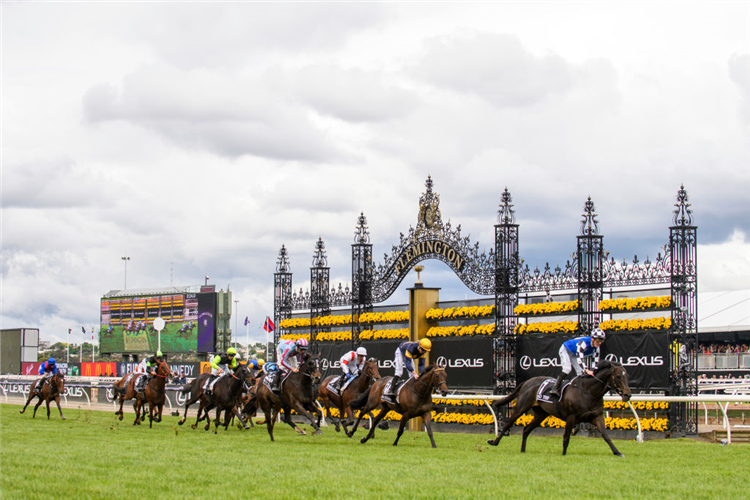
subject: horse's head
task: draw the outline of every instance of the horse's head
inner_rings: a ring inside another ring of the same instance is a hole
[[[57,372],[52,379],[52,382],[56,385],[58,393],[62,394],[64,391],[64,385],[65,375],[64,370],[58,370]]]
[[[425,375],[430,369],[432,373],[432,380],[431,384],[432,388],[437,388],[442,396],[446,396],[448,392],[447,381],[447,373],[445,370],[444,366],[438,365],[434,365],[425,370]]]
[[[373,380],[377,380],[381,378],[378,367],[377,359],[371,356],[365,363],[364,367],[362,371],[364,376],[372,378]]]
[[[628,402],[630,400],[632,393],[630,388],[628,375],[624,367],[620,363],[604,360],[599,366],[596,373],[604,372],[609,369],[609,374],[607,380],[608,385],[612,387],[621,397],[624,402]]]
[[[163,361],[158,365],[157,370],[157,375],[166,378],[172,378],[172,373],[168,363],[165,361]]]
[[[235,376],[242,381],[245,386],[249,388],[255,385],[255,380],[256,378],[254,370],[247,365],[241,365],[239,369],[235,372]]]
[[[322,376],[320,369],[320,355],[314,355],[306,352],[302,357],[301,364],[299,371],[312,379],[313,384],[318,384]]]

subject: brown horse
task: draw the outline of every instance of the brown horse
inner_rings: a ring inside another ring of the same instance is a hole
[[[376,358],[370,358],[365,363],[361,373],[347,386],[342,395],[330,391],[327,387],[337,375],[332,375],[324,379],[318,389],[318,396],[323,402],[326,414],[330,415],[330,407],[332,403],[339,411],[339,419],[331,418],[335,426],[336,432],[340,432],[340,423],[344,428],[344,430],[348,435],[347,422],[353,423],[354,415],[349,405],[350,402],[360,397],[369,387],[373,380],[381,379]],[[318,425],[320,425],[320,416],[318,420]]]
[[[577,424],[584,422],[593,422],[602,436],[616,456],[623,456],[617,449],[606,432],[603,410],[603,395],[611,388],[618,392],[624,401],[629,401],[631,394],[627,373],[620,363],[605,361],[601,362],[593,376],[576,377],[564,391],[559,404],[537,401],[537,390],[548,377],[536,377],[528,380],[515,389],[512,393],[493,404],[496,411],[516,399],[516,404],[513,412],[495,440],[487,440],[490,445],[497,446],[503,435],[507,432],[517,419],[531,409],[534,414],[534,419],[524,427],[521,452],[525,452],[527,436],[544,421],[547,416],[552,415],[565,421],[565,428],[563,440],[563,456],[566,452],[572,431]]]
[[[360,409],[360,414],[351,432],[346,435],[352,437],[364,415],[381,405],[381,410],[371,425],[369,433],[360,441],[364,443],[374,436],[375,428],[391,409],[402,414],[397,437],[392,446],[396,446],[405,428],[407,422],[412,418],[422,416],[433,448],[437,448],[431,430],[432,393],[434,388],[438,389],[442,395],[447,394],[447,373],[443,367],[432,365],[425,370],[418,378],[411,377],[399,392],[398,404],[393,404],[383,400],[382,395],[387,382],[393,377],[384,377],[374,383],[372,387],[357,400],[350,404],[351,409]]]
[[[313,355],[307,352],[303,354],[298,372],[290,374],[281,384],[281,395],[274,394],[264,383],[259,384],[257,394],[258,404],[265,414],[265,421],[270,438],[274,441],[273,433],[274,419],[272,414],[275,409],[278,414],[279,409],[284,410],[284,422],[290,426],[300,435],[306,435],[305,431],[292,422],[291,415],[291,409],[306,417],[315,430],[316,435],[322,433],[320,429],[310,412],[315,412],[315,403],[314,386],[319,383],[321,377],[320,368],[320,355]]]
[[[165,388],[168,378],[172,376],[172,373],[167,362],[163,360],[158,366],[156,372],[156,376],[150,380],[145,389],[145,401],[149,403],[149,407],[150,427],[155,420],[160,423],[165,397]],[[145,408],[141,416],[141,412],[144,402],[144,396],[134,388],[139,377],[147,376],[144,374],[130,374],[123,377],[117,382],[112,385],[112,389],[118,397],[120,405],[119,410],[114,413],[119,416],[119,420],[122,420],[124,415],[122,409],[125,400],[135,399],[133,406],[136,417],[133,425],[139,425],[141,421],[145,419]],[[154,412],[158,407],[158,416],[154,418]]]
[[[60,414],[61,419],[65,421],[60,405],[60,395],[64,393],[64,374],[63,370],[58,370],[56,374],[50,379],[48,383],[42,386],[41,394],[36,390],[38,386],[44,382],[44,378],[38,379],[30,391],[25,405],[19,413],[23,414],[26,408],[34,398],[38,397],[39,400],[34,408],[33,418],[34,418],[38,408],[43,402],[46,402],[48,420],[50,417],[50,401],[54,399]]]
[[[207,420],[204,430],[209,430],[211,421],[209,414],[210,409],[216,408],[215,427],[215,434],[218,430],[221,413],[225,411],[224,426],[226,430],[232,417],[236,416],[240,421],[244,429],[250,429],[242,419],[237,407],[240,402],[243,389],[250,387],[255,383],[254,371],[245,365],[240,365],[235,372],[228,375],[217,381],[214,387],[210,398],[203,391],[203,386],[209,374],[203,374],[190,384],[186,385],[182,392],[190,392],[191,396],[185,404],[185,414],[178,424],[183,425],[186,419],[188,407],[197,401],[200,401],[196,422],[190,426],[195,429],[200,421]]]

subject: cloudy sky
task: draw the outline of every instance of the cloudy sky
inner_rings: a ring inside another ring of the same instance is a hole
[[[350,249],[359,212],[367,216],[376,256],[382,256],[417,219],[418,201],[428,174],[441,198],[441,214],[489,250],[502,189],[511,191],[520,228],[521,255],[529,265],[564,264],[574,250],[584,201],[590,195],[596,206],[606,249],[617,259],[654,256],[666,242],[677,190],[685,184],[699,229],[699,286],[702,291],[750,288],[750,11],[747,2],[702,2],[303,3],[2,3],[2,328],[40,327],[42,340],[64,340],[67,329],[99,324],[98,307],[102,294],[125,286],[124,256],[128,256],[127,288],[145,288],[202,284],[206,274],[217,288],[232,289],[241,321],[250,315],[253,338],[262,339],[260,324],[273,307],[272,276],[281,244],[289,248],[295,289],[307,288],[316,238],[325,239],[333,284],[350,282]],[[441,262],[426,261],[425,284],[442,287],[442,300],[460,299],[470,293]],[[404,301],[404,283],[392,301]]]

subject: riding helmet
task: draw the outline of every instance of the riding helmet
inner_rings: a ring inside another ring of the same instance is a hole
[[[163,353],[161,351],[157,351],[156,353],[156,357],[160,358],[163,357]]]
[[[233,347],[231,347],[227,349],[227,355],[236,355],[237,353],[236,349]]]
[[[54,358],[49,358],[48,360],[48,364],[51,365],[55,365],[55,363],[56,363]]]
[[[297,346],[301,349],[307,349],[309,345],[309,343],[307,339],[303,338],[300,338],[296,340],[296,342]]]
[[[367,352],[366,348],[362,347],[358,347],[360,348],[357,348],[356,353],[357,355],[366,356],[367,356]]]
[[[598,339],[603,340],[607,337],[606,336],[605,332],[601,329],[599,328],[595,328],[591,333],[591,338],[594,339]]]
[[[426,351],[430,351],[432,346],[430,339],[426,338],[424,338],[419,341],[420,346]]]

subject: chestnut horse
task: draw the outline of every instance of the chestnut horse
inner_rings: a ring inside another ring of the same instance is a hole
[[[29,395],[25,405],[19,413],[23,414],[26,408],[36,396],[39,400],[34,408],[33,418],[34,418],[38,408],[43,402],[46,402],[48,420],[50,417],[50,401],[54,399],[60,414],[61,419],[65,421],[60,405],[60,395],[64,393],[64,374],[63,370],[58,370],[56,374],[42,388],[41,394],[34,389],[30,389]],[[44,378],[39,378],[33,386],[35,388],[40,384],[44,382]]]
[[[272,414],[275,409],[277,413],[280,408],[284,411],[284,422],[290,426],[300,435],[306,435],[305,431],[292,422],[291,409],[306,417],[315,430],[316,435],[322,433],[320,429],[310,412],[315,410],[315,403],[314,386],[318,384],[321,378],[320,365],[320,355],[315,355],[305,352],[302,357],[298,373],[292,373],[282,381],[280,395],[273,393],[263,382],[258,385],[257,396],[258,406],[262,409],[265,415],[265,421],[270,438],[274,441],[273,433],[274,419]]]
[[[393,377],[384,377],[374,383],[372,387],[357,400],[350,404],[351,409],[360,409],[360,414],[351,432],[346,435],[352,437],[364,415],[381,405],[381,410],[372,423],[368,434],[360,442],[364,443],[374,436],[375,429],[388,412],[392,410],[402,414],[397,437],[392,446],[396,446],[405,428],[407,422],[414,417],[422,417],[433,448],[437,448],[431,430],[432,392],[436,388],[444,395],[448,393],[447,383],[447,373],[443,367],[431,365],[417,378],[412,377],[407,381],[399,392],[398,404],[393,404],[383,400],[382,395],[387,382]]]
[[[565,421],[565,429],[563,439],[563,456],[566,452],[572,431],[578,423],[593,422],[602,436],[616,456],[623,456],[617,449],[606,432],[603,410],[603,395],[611,388],[618,392],[625,402],[629,401],[631,394],[626,371],[621,364],[604,360],[599,365],[593,376],[579,377],[574,378],[564,391],[558,404],[537,401],[537,393],[540,386],[548,377],[536,377],[528,380],[516,388],[512,393],[492,404],[495,412],[515,399],[516,403],[512,415],[505,424],[496,439],[487,441],[490,445],[497,446],[502,437],[513,425],[517,419],[531,409],[534,414],[534,419],[525,426],[523,432],[521,452],[525,452],[527,436],[550,415],[554,416]]]
[[[377,358],[369,358],[365,363],[361,372],[346,388],[341,395],[328,390],[327,386],[337,375],[332,375],[324,379],[318,389],[318,396],[323,402],[326,414],[330,415],[330,407],[332,403],[339,411],[339,418],[330,417],[334,424],[336,432],[340,432],[339,423],[344,427],[344,430],[348,435],[347,422],[353,423],[354,416],[349,404],[352,401],[359,398],[369,387],[372,382],[381,378],[378,369]],[[320,425],[320,413],[317,424]]]
[[[145,419],[145,408],[142,415],[140,414],[145,402],[148,402],[149,410],[150,428],[154,420],[160,423],[165,397],[165,388],[167,380],[173,376],[170,367],[166,361],[162,361],[158,366],[156,370],[156,375],[148,382],[143,395],[135,390],[135,385],[139,376],[147,376],[144,374],[136,374],[126,383],[128,376],[124,376],[121,380],[113,384],[112,388],[118,396],[120,404],[119,410],[114,413],[119,416],[119,420],[123,420],[123,412],[122,408],[125,400],[135,399],[133,406],[135,411],[135,420],[133,425],[139,425],[141,421]],[[158,412],[157,416],[154,412]]]

